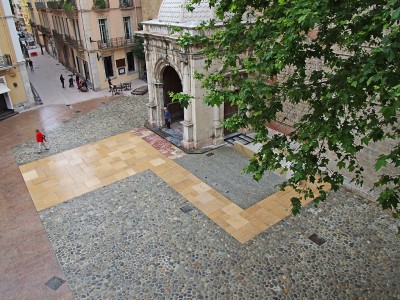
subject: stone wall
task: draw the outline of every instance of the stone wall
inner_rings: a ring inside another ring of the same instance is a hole
[[[388,154],[395,146],[400,141],[387,140],[376,143],[371,143],[362,151],[358,154],[357,158],[360,164],[364,169],[364,184],[362,188],[349,183],[350,179],[354,177],[354,174],[345,170],[339,170],[346,178],[348,186],[354,189],[375,197],[379,194],[379,190],[371,191],[374,183],[382,172],[375,172],[375,163],[378,157],[382,154]],[[299,121],[304,114],[308,112],[308,107],[306,103],[301,103],[296,105],[285,101],[283,112],[278,115],[277,120],[287,125],[292,126]],[[308,61],[308,74],[311,74],[311,71],[322,68],[322,64],[320,60],[314,59]],[[381,169],[386,174],[392,174],[390,175],[398,174],[399,170],[394,167],[395,166],[388,165],[388,167]],[[288,68],[278,76],[278,80],[285,80],[285,78],[292,70]],[[332,162],[330,166],[332,170],[337,171],[334,163],[338,158],[332,153],[329,157]]]
[[[142,7],[143,19],[144,21],[158,19],[158,14],[162,1],[163,0],[150,0],[152,1],[146,0],[142,0],[141,3]]]

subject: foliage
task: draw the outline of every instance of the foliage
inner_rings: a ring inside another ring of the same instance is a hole
[[[190,102],[193,98],[193,96],[186,94],[182,93],[178,93],[170,92],[168,94],[171,98],[172,102],[179,102],[181,106],[186,108],[189,106]]]
[[[107,5],[105,0],[95,0],[95,7],[99,9],[105,9]]]
[[[330,184],[333,190],[337,190],[344,180],[343,175],[337,170],[346,169],[354,174],[353,182],[363,185],[363,168],[356,157],[369,143],[387,140],[395,141],[395,147],[376,161],[376,170],[384,173],[375,184],[383,190],[378,200],[382,208],[391,210],[399,216],[400,175],[385,174],[385,166],[400,167],[400,129],[398,121],[400,102],[400,32],[399,23],[400,7],[397,0],[375,1],[291,0],[209,0],[219,18],[225,26],[216,26],[214,21],[203,23],[200,29],[211,34],[192,36],[186,33],[181,35],[180,44],[184,47],[194,44],[202,47],[206,59],[205,74],[197,74],[207,92],[205,102],[210,105],[221,105],[225,100],[237,105],[240,111],[224,124],[232,130],[251,126],[256,132],[255,142],[263,143],[261,150],[251,160],[246,170],[258,181],[267,170],[283,169],[292,171],[294,175],[281,186],[292,186],[306,196],[312,196],[313,192],[302,185],[304,181]],[[265,125],[285,114],[284,103],[294,105],[307,104],[308,110],[294,126],[295,131],[288,135],[270,135]],[[322,60],[324,67],[310,70],[309,63],[315,59]],[[293,198],[292,202],[294,214],[300,210],[300,198]],[[326,198],[326,193],[321,189],[315,204]],[[200,0],[192,0],[188,10],[195,9]],[[210,69],[216,60],[222,66],[217,70]],[[330,159],[333,154],[338,158],[334,161]]]
[[[144,40],[142,37],[136,36],[135,35],[132,50],[132,51],[136,57],[140,59],[144,59],[145,58],[144,45]]]
[[[70,1],[66,1],[65,3],[64,1],[63,8],[66,12],[72,12],[74,8],[74,6],[72,2]]]

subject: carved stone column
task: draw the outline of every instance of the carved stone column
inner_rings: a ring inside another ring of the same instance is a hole
[[[184,109],[184,119],[181,123],[183,126],[183,135],[182,146],[188,149],[194,149],[193,136],[192,110],[192,100],[190,100],[188,107]],[[191,94],[190,85],[190,78],[188,62],[187,53],[181,53],[181,59],[182,81],[182,89],[183,93],[187,94]]]
[[[164,84],[161,82],[158,82],[154,83],[154,89],[155,99],[154,103],[153,112],[156,127],[160,127],[164,125],[164,89],[163,91]]]
[[[224,142],[223,133],[223,127],[221,126],[221,122],[220,118],[222,105],[218,106],[214,105],[216,106],[213,106],[213,136],[214,134],[213,143],[214,145],[218,145],[223,143]]]
[[[149,43],[146,39],[144,43],[145,56],[145,60],[147,72],[148,89],[149,101],[146,105],[147,105],[149,114],[148,125],[151,127],[157,127],[157,111],[156,92],[155,84],[156,80],[154,72],[154,67],[151,63],[152,55],[151,57],[150,45]]]

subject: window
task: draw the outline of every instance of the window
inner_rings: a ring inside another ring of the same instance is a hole
[[[81,38],[79,28],[79,24],[77,19],[74,19],[73,21],[75,33],[75,36],[76,40],[81,40]]]
[[[128,72],[136,71],[135,70],[134,57],[133,52],[129,52],[126,54],[128,66]]]
[[[85,78],[86,80],[90,80],[90,76],[88,64],[85,60],[84,62],[84,63],[83,67],[84,65]]]
[[[126,40],[130,40],[132,38],[131,29],[131,19],[128,15],[128,17],[123,17],[124,34]]]
[[[82,74],[81,71],[81,61],[79,57],[76,57],[77,65],[78,73]]]
[[[110,56],[106,56],[108,57],[103,57],[104,67],[106,77],[113,77],[114,75],[112,63],[112,57]]]
[[[106,44],[109,40],[108,36],[107,19],[99,19],[98,22],[99,22],[100,36],[102,43]]]
[[[117,68],[121,68],[126,66],[125,61],[125,59],[118,59],[117,61],[116,59],[116,64]]]

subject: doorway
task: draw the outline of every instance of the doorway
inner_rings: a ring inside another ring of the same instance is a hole
[[[231,102],[227,101],[225,102],[224,103],[224,120],[225,120],[231,117],[236,113],[238,112],[238,106],[235,104],[229,103]],[[224,135],[228,135],[232,133],[232,132],[227,129],[224,126]]]
[[[164,69],[163,76],[163,88],[164,106],[168,107],[171,114],[171,118],[172,122],[175,122],[184,120],[184,108],[177,102],[172,102],[170,95],[169,97],[169,92],[179,93],[183,91],[182,88],[182,84],[178,74],[173,67],[168,66]]]
[[[104,65],[105,75],[108,79],[108,77],[113,77],[114,75],[112,60],[112,56],[107,56],[103,58]],[[84,75],[87,76],[86,74]],[[86,72],[86,70],[84,71]]]
[[[4,94],[0,94],[0,112],[7,111],[8,109],[6,101],[5,94],[3,93]]]

